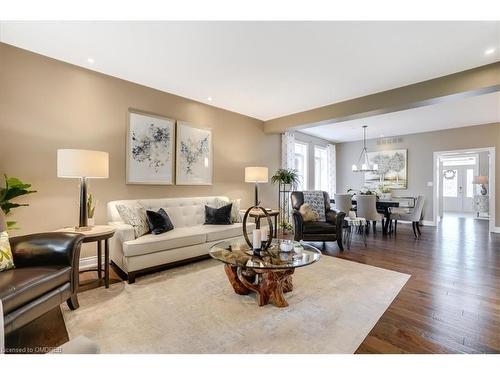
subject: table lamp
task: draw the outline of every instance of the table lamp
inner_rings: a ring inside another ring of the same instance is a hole
[[[485,185],[487,185],[489,181],[488,176],[474,176],[473,179],[473,184],[481,185],[481,195],[485,195],[487,194],[487,190]]]
[[[57,152],[57,176],[60,178],[80,178],[80,201],[79,226],[75,229],[80,230],[86,230],[90,229],[87,224],[87,178],[108,178],[109,174],[109,156],[107,152],[75,149],[59,149]]]
[[[268,183],[268,167],[245,167],[245,182],[250,183],[255,183],[255,206],[259,206],[258,191],[258,183]]]

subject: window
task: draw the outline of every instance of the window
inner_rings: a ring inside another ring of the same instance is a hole
[[[476,157],[451,157],[443,160],[443,166],[450,166],[469,165],[474,165],[478,162]]]
[[[328,169],[327,162],[328,164],[327,155],[327,151],[325,147],[315,146],[314,149],[314,190],[328,191],[329,188],[328,183]]]
[[[308,145],[304,143],[296,141],[294,147],[294,159],[295,169],[297,170],[299,177],[299,182],[297,188],[299,190],[308,190]]]

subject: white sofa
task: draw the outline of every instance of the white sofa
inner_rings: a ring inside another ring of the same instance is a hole
[[[127,275],[129,283],[133,283],[137,274],[155,270],[166,265],[207,256],[211,245],[223,240],[234,238],[242,236],[242,223],[236,223],[229,225],[204,225],[205,219],[205,206],[215,206],[217,198],[229,202],[228,197],[203,197],[181,198],[147,199],[111,201],[107,204],[108,215],[108,223],[116,228],[115,234],[110,241],[110,260]],[[135,239],[133,227],[123,222],[116,208],[117,204],[132,204],[138,203],[148,210],[156,211],[163,207],[168,214],[174,226],[173,230],[159,235],[147,234]],[[248,231],[252,231],[256,224],[250,223],[247,226]]]

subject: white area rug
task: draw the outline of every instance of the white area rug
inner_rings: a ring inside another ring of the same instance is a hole
[[[131,285],[123,283],[112,284],[109,289],[99,288],[79,294],[80,308],[75,312],[63,307],[63,313],[70,338],[85,335],[99,344],[103,353],[354,353],[407,281],[409,275],[331,257],[323,256],[317,264],[297,269],[293,277],[295,290],[285,295],[290,307],[278,308],[271,304],[260,308],[256,303],[254,295],[243,296],[235,294],[226,277],[221,263],[209,260],[138,278],[136,283]]]

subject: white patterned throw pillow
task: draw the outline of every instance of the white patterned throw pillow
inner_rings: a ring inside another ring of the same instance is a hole
[[[0,233],[0,272],[3,271],[14,268],[14,264],[12,251],[10,246],[8,233],[5,231]]]
[[[147,222],[146,213],[145,208],[140,205],[130,205],[120,204],[115,206],[116,207],[123,221],[133,227],[134,231],[135,239],[149,232],[149,226]]]
[[[319,216],[319,221],[326,221],[325,214],[325,207],[324,196],[322,191],[303,191],[304,203],[307,203],[313,211],[315,211]]]

